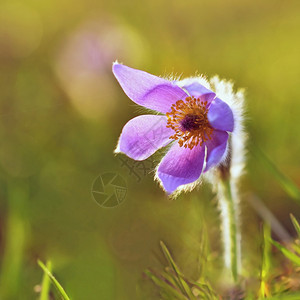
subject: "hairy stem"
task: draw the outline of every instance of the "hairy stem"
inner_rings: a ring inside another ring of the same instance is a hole
[[[240,235],[238,225],[239,224],[238,219],[238,202],[234,194],[234,190],[232,184],[228,178],[226,179],[221,179],[218,187],[219,203],[221,214],[222,232],[223,236],[224,258],[225,268],[230,271],[233,279],[236,283],[240,268]]]

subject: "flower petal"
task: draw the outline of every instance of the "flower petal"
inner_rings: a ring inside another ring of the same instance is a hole
[[[187,90],[190,95],[195,97],[197,98],[202,97],[200,98],[204,101],[207,101],[209,104],[216,96],[216,94],[199,83],[195,81],[194,83],[187,85],[183,86],[183,88]]]
[[[181,185],[188,184],[194,182],[201,176],[204,161],[205,153],[205,147],[201,147],[199,146],[192,149],[180,147],[178,143],[175,143],[163,159],[159,165],[157,172],[157,176],[161,181],[165,190],[169,193],[173,192]]]
[[[213,128],[225,131],[229,131],[232,132],[234,128],[234,120],[232,111],[228,105],[228,104],[224,102],[220,99],[219,98],[215,98],[211,103],[210,107],[209,108],[208,114],[207,114],[209,122]]]
[[[165,79],[155,76],[143,71],[134,69],[121,64],[115,63],[113,66],[113,72],[116,78],[124,91],[128,97],[136,103],[150,109],[165,113],[170,111],[170,107],[178,100],[186,98],[187,96],[186,92],[182,89],[173,83]]]
[[[207,152],[206,165],[204,171],[205,172],[207,171],[214,166],[218,164],[221,160],[222,159],[227,147],[228,135],[228,133],[224,131],[215,130],[213,133],[212,139],[208,141],[204,142],[207,148]]]
[[[118,144],[117,148],[114,152],[122,152],[131,158],[135,160],[142,160],[146,159],[150,156],[160,148],[165,146],[170,143],[171,140],[169,138],[173,133],[172,129],[166,127],[167,123],[167,117],[163,116],[151,115],[143,115],[134,118],[127,122],[123,128]]]

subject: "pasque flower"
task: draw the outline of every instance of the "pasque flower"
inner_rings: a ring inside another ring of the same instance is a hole
[[[132,119],[124,126],[115,152],[121,152],[135,160],[145,160],[159,149],[168,145],[170,147],[158,166],[156,172],[156,177],[160,182],[165,190],[169,194],[186,187],[192,187],[198,182],[200,175],[223,162],[227,157],[229,134],[234,131],[235,124],[232,110],[228,104],[211,90],[207,81],[201,77],[188,78],[183,80],[166,79],[152,75],[143,71],[134,69],[118,63],[113,63],[113,73],[127,96],[137,104],[156,112],[156,114],[141,115]]]

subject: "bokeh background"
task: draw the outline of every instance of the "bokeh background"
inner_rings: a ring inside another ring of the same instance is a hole
[[[124,0],[120,1],[68,0],[0,0],[0,256],[0,299],[36,299],[43,272],[36,263],[37,259],[52,261],[54,273],[72,299],[155,299],[154,285],[142,275],[147,267],[161,269],[165,263],[159,248],[159,241],[163,240],[169,247],[177,262],[188,275],[197,278],[197,262],[202,229],[207,228],[215,272],[220,272],[220,245],[218,213],[214,196],[207,185],[171,202],[153,180],[153,160],[148,161],[147,167],[126,159],[126,164],[112,153],[124,123],[142,112],[124,94],[112,74],[110,65],[117,59],[127,65],[158,75],[167,75],[171,73],[185,77],[200,73],[210,77],[217,74],[222,78],[233,79],[236,88],[245,88],[247,113],[246,120],[250,146],[257,145],[279,170],[299,186],[300,141],[299,136],[300,21],[298,0],[275,0],[255,1],[251,0],[169,1],[154,0],[150,1]],[[242,182],[242,197],[245,268],[252,266],[247,272],[254,274],[260,268],[261,215],[250,203],[253,197],[266,206],[289,232],[290,228],[289,212],[300,217],[297,195],[287,187],[281,177],[250,148],[246,173]],[[118,174],[126,181],[127,194],[123,203],[113,208],[102,208],[92,196],[93,184],[98,175],[107,172]]]

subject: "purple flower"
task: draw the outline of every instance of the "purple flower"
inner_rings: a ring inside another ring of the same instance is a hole
[[[172,143],[170,148],[158,166],[156,176],[167,193],[172,193],[176,190],[196,182],[200,177],[201,173],[205,172],[219,164],[226,158],[229,133],[234,130],[234,120],[231,108],[223,101],[217,97],[215,93],[203,85],[203,78],[190,78],[182,80],[169,80],[155,76],[140,70],[133,69],[118,63],[113,64],[113,73],[127,96],[137,104],[155,111],[160,114],[152,115],[141,115],[130,120],[123,128],[116,151],[124,153],[134,160],[142,160],[146,159],[159,149]]]

